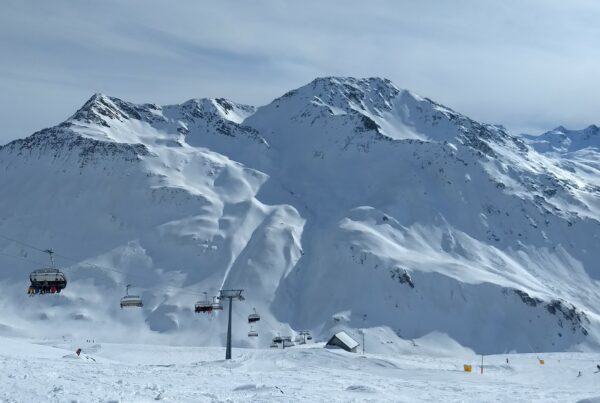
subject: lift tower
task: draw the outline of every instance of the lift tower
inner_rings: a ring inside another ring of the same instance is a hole
[[[220,290],[219,298],[220,300],[225,299],[229,299],[229,306],[227,335],[226,356],[226,360],[231,359],[231,347],[232,317],[232,304],[234,299],[242,301],[244,298],[242,295],[243,289],[233,289],[231,290]]]

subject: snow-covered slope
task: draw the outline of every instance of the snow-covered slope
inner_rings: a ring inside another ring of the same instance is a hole
[[[591,163],[577,169],[556,162],[561,158],[539,153],[498,126],[482,124],[430,100],[400,89],[386,79],[320,78],[257,109],[221,99],[201,99],[170,106],[138,105],[96,94],[66,122],[0,148],[0,186],[7,196],[0,198],[0,234],[31,245],[55,248],[71,282],[60,297],[26,298],[27,272],[44,256],[24,245],[0,237],[0,255],[6,333],[104,332],[106,336],[216,344],[222,342],[225,314],[210,319],[193,317],[193,302],[204,289],[214,294],[221,286],[246,288],[247,302],[236,304],[237,345],[268,345],[271,335],[309,328],[323,339],[338,329],[367,328],[382,353],[407,340],[438,334],[480,352],[598,349],[600,338],[600,271],[597,267],[600,195]],[[126,283],[141,287],[146,306],[139,312],[119,312],[117,301]],[[258,341],[247,341],[242,322],[253,306],[263,314]]]
[[[368,353],[361,355],[322,348],[322,343],[281,350],[236,349],[231,361],[223,360],[223,348],[131,344],[89,343],[84,340],[18,340],[2,337],[0,343],[2,399],[11,402],[119,401],[134,402],[164,401],[169,402],[329,402],[333,401],[372,402],[458,401],[465,402],[499,401],[522,402],[599,402],[596,366],[600,355],[585,353],[562,353],[485,356],[483,373],[479,373],[480,356],[450,350],[452,356],[429,354],[421,348],[407,348],[402,355],[391,356]],[[473,373],[463,372],[463,364],[473,365]],[[73,352],[78,348],[83,350],[78,358]],[[544,365],[539,364],[538,358],[545,359]]]
[[[59,264],[66,265],[70,285],[60,297],[28,298],[23,292],[31,262],[47,258],[26,246],[2,239],[2,253],[31,259],[24,262],[2,256],[4,299],[11,307],[1,321],[18,332],[95,332],[116,336],[126,334],[135,339],[169,333],[170,339],[201,343],[219,343],[224,329],[223,317],[212,320],[194,318],[194,303],[207,290],[212,296],[223,286],[233,285],[246,288],[249,302],[266,311],[281,276],[295,264],[300,255],[299,238],[304,221],[292,206],[266,206],[254,197],[268,176],[210,150],[191,146],[184,140],[189,136],[208,137],[219,136],[224,144],[240,139],[231,146],[259,152],[266,147],[256,132],[223,118],[210,100],[190,101],[178,107],[137,106],[97,94],[68,121],[58,127],[41,131],[24,140],[14,141],[0,150],[1,180],[4,192],[0,233],[36,245],[49,245],[57,251]],[[145,306],[142,312],[120,312],[118,302],[128,282],[141,291]],[[181,116],[188,116],[186,123],[189,133],[177,132]],[[276,327],[266,314],[263,321],[268,328]],[[212,121],[213,132],[202,130]],[[250,310],[247,306],[239,314],[239,319]],[[266,258],[270,265],[261,265]],[[22,312],[23,303],[29,308]]]

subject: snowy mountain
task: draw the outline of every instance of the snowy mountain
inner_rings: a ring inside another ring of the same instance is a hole
[[[139,105],[97,94],[64,123],[0,147],[0,244],[2,328],[5,333],[36,335],[92,334],[118,341],[128,339],[219,345],[225,333],[225,314],[198,318],[192,306],[205,290],[212,296],[222,287],[244,288],[247,301],[234,305],[236,345],[269,345],[271,335],[309,329],[320,339],[339,329],[366,332],[372,351],[398,351],[432,337],[485,353],[598,349],[600,341],[600,272],[596,245],[600,234],[600,184],[597,159],[575,160],[538,152],[531,140],[510,135],[501,127],[479,123],[446,107],[395,86],[388,79],[320,78],[257,109],[222,99],[194,99],[177,106]],[[31,246],[54,249],[70,283],[60,296],[27,297],[28,273],[46,258]],[[121,311],[117,305],[127,283],[142,294],[145,306],[140,311]],[[254,306],[262,315],[259,340],[247,340],[244,320]]]
[[[591,125],[582,130],[570,130],[560,126],[552,130],[538,136],[523,134],[526,141],[537,151],[543,153],[552,152],[563,153],[572,152],[588,148],[600,149],[600,128],[595,125]]]

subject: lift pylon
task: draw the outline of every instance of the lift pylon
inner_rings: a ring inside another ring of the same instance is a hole
[[[220,300],[225,299],[229,299],[228,320],[227,338],[226,353],[226,360],[231,359],[231,347],[232,317],[232,308],[233,300],[244,300],[244,297],[242,295],[243,289],[231,289],[229,290],[220,290],[219,297]]]

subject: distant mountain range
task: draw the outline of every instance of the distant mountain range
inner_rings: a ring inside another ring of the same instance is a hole
[[[551,152],[564,153],[578,151],[587,148],[592,148],[596,150],[600,149],[600,128],[595,125],[591,125],[582,130],[570,130],[560,126],[539,136],[527,135],[523,135],[528,143],[537,151],[543,153]]]

